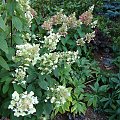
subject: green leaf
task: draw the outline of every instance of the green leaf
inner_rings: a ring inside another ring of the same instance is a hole
[[[14,16],[12,19],[12,23],[15,28],[19,31],[21,32],[22,30],[22,24],[21,20],[17,17]]]
[[[102,85],[99,89],[100,92],[106,92],[108,88],[108,85]]]
[[[42,93],[41,88],[36,88],[34,91],[35,95],[38,97],[38,101],[40,98],[40,101],[42,97]],[[33,91],[32,89],[31,91]]]
[[[18,92],[18,93],[22,93],[23,92],[23,88],[20,86],[16,84],[13,84],[14,90]]]
[[[81,38],[82,38],[86,35],[85,34],[80,27],[79,29],[78,27],[77,31]]]
[[[6,61],[4,60],[2,56],[0,56],[0,65],[7,70],[10,70],[8,65]]]
[[[9,89],[9,84],[7,83],[5,84],[4,85],[2,89],[3,93],[5,94]]]
[[[75,105],[71,108],[71,112],[74,112],[77,108],[77,106]]]
[[[35,91],[35,88],[33,84],[29,84],[27,88],[27,90],[28,92],[33,91]]]
[[[87,53],[87,48],[85,44],[83,47],[83,50],[86,55]]]
[[[79,86],[75,88],[74,91],[75,96],[78,97],[83,91],[84,93],[84,89]]]
[[[112,77],[110,80],[116,83],[119,83],[119,79],[115,77]]]
[[[10,120],[23,120],[23,118],[19,117],[19,118],[15,116],[14,116],[13,112],[10,117]]]
[[[8,53],[8,46],[6,40],[5,41],[6,35],[4,33],[0,33],[0,49],[3,50],[7,55]]]
[[[107,98],[103,97],[100,101],[102,102],[109,101],[109,98]]]
[[[12,80],[13,79],[9,76],[5,76],[1,78],[3,79],[0,80],[0,82],[4,82],[9,84]]]
[[[42,89],[47,90],[48,84],[45,80],[39,80],[38,85],[39,83],[39,85]]]
[[[70,36],[67,35],[64,39],[62,36],[61,41],[61,42],[65,47],[65,45],[68,41],[70,37]]]
[[[57,67],[53,72],[55,76],[55,77],[59,78],[59,71]]]
[[[96,94],[94,97],[93,103],[93,107],[96,107],[97,105],[98,98]]]
[[[99,87],[99,83],[97,81],[94,85],[94,89],[93,89],[96,93],[98,91]]]
[[[11,47],[9,47],[9,51],[7,55],[6,53],[6,58],[7,56],[8,60],[12,60],[12,56],[16,55],[15,54],[15,49]]]
[[[15,35],[13,39],[14,39],[15,43],[19,45],[22,44],[23,44],[23,40],[19,35]]]
[[[6,28],[5,23],[2,17],[0,15],[0,28],[4,30],[4,32]]]
[[[117,114],[120,114],[120,108],[117,109]]]
[[[6,6],[6,10],[7,8],[8,14],[9,16],[13,16],[14,10],[16,6],[16,2],[12,0],[8,0]]]
[[[38,118],[41,116],[44,110],[44,104],[43,103],[39,103],[36,107],[36,114]]]
[[[44,107],[44,111],[46,115],[48,115],[52,112],[53,108],[51,103],[46,103]]]
[[[90,98],[88,101],[87,105],[90,106],[93,104],[93,98]]]

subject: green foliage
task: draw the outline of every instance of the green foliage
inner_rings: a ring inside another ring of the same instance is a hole
[[[7,70],[9,70],[9,67],[7,63],[4,59],[4,58],[0,56],[0,65]]]
[[[0,15],[0,28],[5,31],[6,28],[5,23],[2,17]]]
[[[119,92],[120,86],[119,84],[120,80],[119,82],[120,73],[116,73],[118,74],[112,74],[112,75],[110,74],[103,76],[106,77],[107,81],[106,80],[106,85],[101,86],[99,90],[100,94],[100,96],[99,94],[101,106],[103,106],[105,112],[109,114],[108,115],[112,116],[110,118],[110,120],[115,119],[115,120],[119,119],[120,115],[119,117],[119,104],[120,94],[120,90]],[[104,91],[105,92],[106,90],[106,93],[103,94],[103,89]]]
[[[13,15],[12,20],[13,26],[19,31],[21,32],[22,30],[22,24],[21,20],[17,17],[14,17]]]

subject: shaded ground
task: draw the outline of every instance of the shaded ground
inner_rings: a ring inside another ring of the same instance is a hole
[[[92,108],[88,108],[85,115],[76,115],[74,118],[71,114],[67,113],[62,115],[60,114],[57,115],[54,120],[108,120],[108,118],[102,113],[100,113],[94,112]]]
[[[116,66],[112,64],[114,57],[114,56],[111,46],[112,42],[110,38],[109,38],[105,35],[98,29],[94,30],[96,31],[96,37],[94,41],[92,41],[91,45],[93,48],[93,55],[94,57],[99,63],[100,68],[104,70],[112,70],[113,72],[117,71],[117,70]]]
[[[10,120],[10,119],[2,117],[0,120]]]

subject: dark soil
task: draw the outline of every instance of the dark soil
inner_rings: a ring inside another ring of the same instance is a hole
[[[59,114],[53,119],[56,120],[108,120],[108,118],[102,113],[100,113],[94,112],[92,108],[88,108],[85,115],[78,115],[74,116],[69,113],[66,113],[62,115],[63,114]]]
[[[114,58],[114,54],[112,49],[111,47],[112,43],[111,38],[110,38],[105,35],[98,29],[95,30],[96,34],[95,40],[91,42],[90,46],[94,47],[93,48],[93,54],[94,58],[98,61],[99,65],[102,70],[112,70],[114,72],[118,71],[117,70],[116,66],[112,64]]]
[[[3,116],[0,120],[11,120],[9,119],[4,117]]]

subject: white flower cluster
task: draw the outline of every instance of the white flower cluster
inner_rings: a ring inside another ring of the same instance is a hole
[[[91,23],[91,28],[95,28],[98,22],[98,20],[96,20]]]
[[[36,112],[36,110],[34,106],[36,104],[38,104],[38,100],[37,97],[34,97],[34,93],[32,91],[29,93],[27,93],[27,91],[20,94],[19,94],[15,91],[12,95],[12,100],[8,108],[9,109],[13,110],[14,112],[14,116],[19,117],[20,116],[24,116],[32,114]]]
[[[67,23],[63,23],[61,27],[59,29],[59,34],[65,37],[68,33],[67,34],[68,28],[66,24]]]
[[[46,54],[48,53],[46,53],[40,57],[39,61],[40,63],[40,67],[37,69],[40,69],[42,71],[41,74],[48,74],[52,72],[52,70],[53,70],[58,67],[59,64],[63,61],[70,65],[74,63],[75,62],[78,57],[79,59],[78,55],[78,51],[76,52],[69,51],[65,52],[57,52]]]
[[[16,0],[19,4],[22,10],[25,12],[25,16],[29,24],[29,26],[31,26],[32,20],[34,16],[36,13],[30,6],[30,0]]]
[[[25,78],[26,76],[27,78],[26,73],[26,71],[28,67],[30,64],[34,65],[36,64],[38,59],[39,59],[39,53],[40,47],[39,49],[39,44],[34,45],[36,44],[31,45],[30,43],[25,43],[27,44],[20,45],[16,45],[17,50],[16,52],[16,56],[13,57],[13,59],[16,63],[17,62],[22,64],[15,70],[15,74],[13,74],[14,79],[15,78],[13,82],[13,83],[24,84],[26,83]]]
[[[50,98],[50,102],[56,105],[56,107],[62,106],[64,104],[71,99],[71,92],[72,88],[67,88],[64,86],[58,86],[55,88],[49,88],[48,92],[49,91],[50,91],[50,95],[47,96],[45,100],[46,103],[48,99],[49,100]]]
[[[66,23],[69,29],[70,28],[75,28],[80,25],[82,24],[80,20],[77,20],[76,16],[75,15],[75,11],[74,13],[67,17],[67,19]]]
[[[95,35],[95,31],[91,32],[93,33],[87,33],[84,38],[81,38],[76,41],[77,45],[79,45],[83,46],[86,42],[89,43],[90,43],[91,40],[94,40]]]
[[[53,33],[52,30],[49,32],[49,36],[44,36],[44,43],[43,41],[44,45],[43,47],[47,48],[50,52],[55,50],[58,42],[59,42],[61,35],[60,35],[57,33]]]
[[[91,32],[93,33],[87,33],[85,36],[85,40],[87,43],[91,43],[89,42],[94,39],[95,35],[95,31]]]
[[[78,53],[78,51],[75,52],[69,51],[65,52],[61,52],[60,55],[60,61],[64,61],[68,64],[70,65],[74,63],[74,61],[75,63],[78,58],[79,58]]]
[[[59,58],[59,54],[55,52],[53,53],[46,54],[48,53],[46,53],[40,57],[39,62],[40,60],[40,67],[37,69],[40,69],[42,71],[41,74],[46,74],[47,72],[47,74],[51,73],[53,69],[57,68]]]
[[[39,44],[35,44],[31,45],[30,43],[25,43],[27,44],[20,45],[16,45],[16,47],[18,50],[16,52],[15,60],[16,59],[19,61],[24,62],[22,63],[26,66],[29,66],[30,62],[32,65],[35,65],[37,61],[39,58],[39,53],[40,47],[39,49]]]
[[[30,9],[30,5],[28,4],[30,4],[30,0],[16,0],[20,5],[22,8],[22,9]],[[26,7],[27,8],[25,8],[25,7]]]
[[[33,23],[32,22],[33,16],[31,12],[32,11],[26,11],[25,16],[27,19],[29,24]]]
[[[77,45],[84,46],[85,43],[84,38],[81,38],[76,41]]]
[[[87,10],[93,12],[95,6],[93,4],[90,8],[89,6],[89,10]]]
[[[25,43],[28,41],[31,41],[33,39],[37,41],[36,37],[39,37],[37,35],[33,34],[32,35],[29,33],[25,33],[27,34],[22,34],[22,38]]]
[[[27,82],[24,80],[26,76],[26,73],[27,67],[19,66],[20,67],[15,70],[15,74],[13,74],[14,79],[15,78],[13,82],[11,83],[24,84]]]

